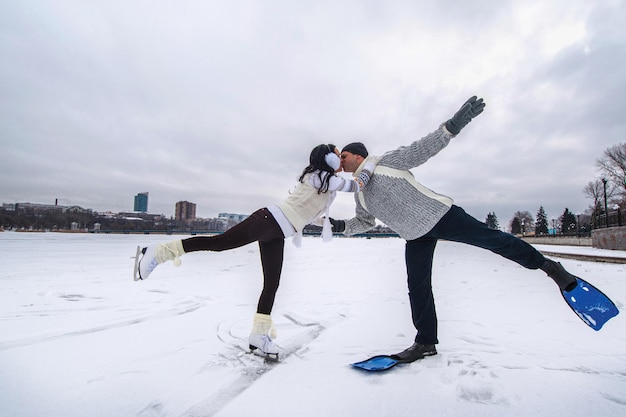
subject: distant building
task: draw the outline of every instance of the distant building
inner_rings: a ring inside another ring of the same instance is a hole
[[[159,214],[151,214],[139,212],[139,213],[135,212],[131,213],[125,212],[120,212],[113,216],[119,218],[138,220],[148,221],[159,222],[163,220],[163,216]]]
[[[147,213],[148,211],[148,199],[149,193],[147,192],[143,192],[145,193],[140,193],[134,197],[134,211],[137,212]]]
[[[35,211],[42,211],[57,210],[62,212],[67,208],[63,206],[49,204],[29,203],[15,203],[15,210],[17,211],[29,209]]]
[[[90,213],[93,211],[90,209],[85,209],[81,207],[77,206],[68,206],[70,207],[65,207],[63,211],[65,212],[76,213]]]
[[[246,219],[249,215],[240,214],[226,213],[219,213],[217,218],[221,218],[225,219],[239,223]]]
[[[64,213],[90,213],[94,212],[90,209],[85,209],[81,207],[77,206],[64,206],[56,204],[48,204],[30,203],[17,203],[13,205],[13,210],[18,211],[31,210],[36,213],[39,213],[53,211],[58,211]],[[7,209],[4,204],[3,208]]]
[[[176,203],[175,210],[175,219],[178,220],[191,221],[196,219],[196,204],[190,202],[184,201],[180,201]]]

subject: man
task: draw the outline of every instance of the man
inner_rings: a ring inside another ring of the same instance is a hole
[[[407,241],[405,253],[412,320],[417,331],[414,345],[392,357],[403,362],[412,362],[423,357],[437,354],[437,320],[431,282],[433,254],[438,239],[460,242],[490,250],[529,269],[541,269],[551,277],[563,291],[570,291],[576,287],[576,278],[565,270],[560,263],[547,259],[530,245],[510,234],[488,228],[485,224],[468,215],[463,209],[453,204],[452,199],[428,189],[416,181],[409,169],[421,165],[445,147],[472,119],[481,114],[485,106],[483,100],[474,96],[467,100],[457,113],[433,132],[411,144],[386,153],[381,157],[368,156],[367,148],[360,142],[351,143],[344,147],[341,154],[343,170],[358,175],[368,161],[378,163],[367,187],[355,195],[356,205],[356,217],[348,220],[331,220],[335,231],[350,235],[364,232],[374,227],[376,217]]]

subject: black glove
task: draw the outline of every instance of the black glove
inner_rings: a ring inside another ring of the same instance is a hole
[[[478,99],[474,96],[469,98],[454,116],[445,123],[447,130],[454,135],[457,135],[472,119],[480,114],[484,110],[485,104],[482,98]]]
[[[332,218],[329,218],[329,222],[330,221],[332,225],[333,231],[339,233],[343,233],[345,230],[345,221],[343,220],[336,220]]]

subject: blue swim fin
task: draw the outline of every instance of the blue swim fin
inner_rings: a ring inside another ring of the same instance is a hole
[[[619,314],[619,311],[614,303],[603,293],[598,289],[584,280],[577,277],[578,286],[570,292],[562,292],[563,297],[567,303],[585,324],[597,331],[599,331],[606,322],[613,317]]]
[[[352,363],[351,366],[367,371],[383,371],[389,369],[393,367],[400,362],[392,358],[388,355],[378,355],[365,360],[360,362]]]

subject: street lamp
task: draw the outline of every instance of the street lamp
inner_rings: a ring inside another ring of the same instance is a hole
[[[607,229],[609,227],[608,222],[608,210],[607,199],[606,188],[608,180],[606,178],[602,178],[602,180],[604,191],[604,199],[605,215],[605,219]]]

